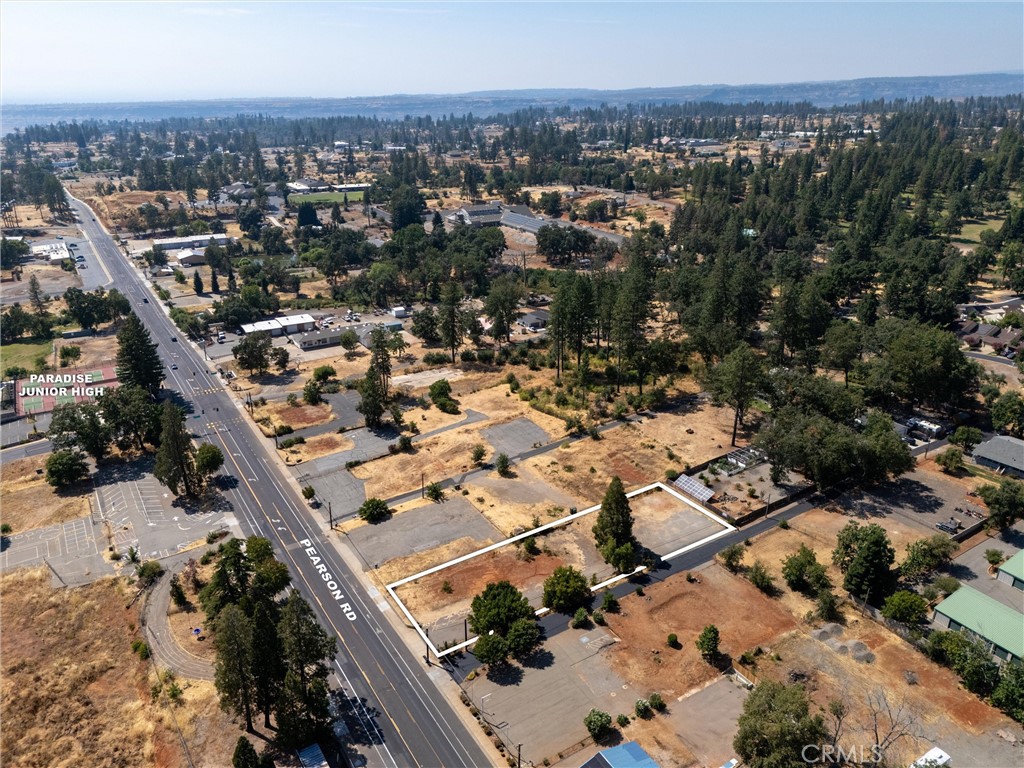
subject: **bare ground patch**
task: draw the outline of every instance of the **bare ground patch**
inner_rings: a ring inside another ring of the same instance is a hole
[[[621,613],[606,614],[607,624],[622,641],[611,648],[609,657],[617,672],[638,688],[661,692],[667,701],[719,675],[718,670],[702,659],[694,644],[697,636],[707,624],[715,624],[721,633],[721,651],[735,658],[748,648],[772,643],[782,634],[795,628],[797,624],[793,617],[775,601],[765,596],[744,579],[733,575],[716,565],[711,565],[698,572],[699,583],[689,583],[679,575],[644,589],[645,595],[631,595],[621,600]],[[679,649],[668,648],[667,638],[670,633],[677,634]]]
[[[316,405],[311,405],[300,402],[295,405],[291,405],[286,402],[271,402],[253,409],[254,417],[265,436],[273,436],[273,428],[287,425],[297,429],[324,424],[333,419],[333,412],[329,404],[323,403]],[[270,419],[271,426],[259,422],[262,419]]]
[[[352,441],[341,434],[333,433],[329,433],[307,438],[304,442],[290,448],[278,451],[287,465],[311,460],[337,452],[351,449],[353,445]]]
[[[45,481],[45,465],[49,454],[28,457],[11,462],[3,462],[0,466],[0,482],[3,488],[3,501],[0,507],[0,521],[11,526],[14,534],[75,519],[88,515],[90,510],[89,502],[90,492],[88,485],[82,484],[66,492],[59,494]]]

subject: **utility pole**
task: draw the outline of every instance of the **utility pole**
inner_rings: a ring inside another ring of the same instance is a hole
[[[429,655],[429,644],[428,640],[429,634],[429,629],[424,627],[425,652],[424,659],[428,667],[431,666]]]
[[[522,764],[521,757],[521,749],[522,745],[521,743],[517,745],[517,768],[521,768]]]
[[[333,530],[334,527],[332,505],[331,501],[328,501],[329,516],[330,524],[330,528]]]

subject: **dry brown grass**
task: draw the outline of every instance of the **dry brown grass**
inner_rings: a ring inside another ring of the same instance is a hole
[[[14,534],[83,517],[89,514],[89,487],[81,485],[65,493],[59,494],[45,481],[45,464],[49,454],[43,454],[3,463],[0,467],[0,482],[3,488],[3,501],[0,507],[0,521],[11,526]]]
[[[137,610],[125,611],[131,593],[121,579],[108,579],[73,590],[53,590],[47,568],[15,571],[0,577],[3,600],[0,609],[4,631],[2,699],[4,714],[2,751],[4,765],[24,767],[51,766],[58,768],[164,766],[184,766],[184,758],[159,706],[151,702],[149,691],[149,665],[132,653],[130,644],[137,636]],[[223,752],[208,756],[223,763],[231,758]]]
[[[293,406],[285,402],[270,402],[263,406],[255,407],[253,418],[257,421],[262,432],[267,436],[273,436],[273,429],[279,426],[288,425],[296,429],[325,424],[333,418],[333,411],[328,403],[322,403],[315,406],[300,402]],[[258,421],[267,417],[271,423],[270,427]]]
[[[293,464],[318,458],[333,453],[351,449],[353,445],[352,441],[348,438],[336,433],[329,433],[308,438],[305,442],[277,452],[283,458],[286,464]]]
[[[711,565],[698,572],[699,583],[688,583],[678,575],[669,580],[646,588],[644,596],[630,595],[622,600],[620,614],[606,614],[608,625],[622,641],[610,649],[610,659],[619,675],[641,690],[660,691],[666,700],[676,697],[717,676],[718,670],[703,660],[695,646],[695,640],[705,625],[715,624],[721,633],[721,651],[735,658],[750,647],[771,644],[781,635],[798,626],[793,617],[776,602],[762,594],[744,578],[732,575],[717,565]],[[668,647],[666,641],[669,632],[676,634],[681,647],[674,649]]]

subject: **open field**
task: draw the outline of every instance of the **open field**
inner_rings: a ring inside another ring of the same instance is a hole
[[[682,471],[687,464],[697,464],[726,452],[729,445],[732,415],[725,409],[703,404],[691,412],[659,412],[643,418],[640,423],[631,423],[604,433],[599,441],[585,440],[569,444],[553,453],[544,454],[527,460],[524,465],[559,489],[587,504],[598,503],[612,476],[617,474],[627,486],[643,485],[664,478],[666,470]]]
[[[73,768],[78,766],[138,768],[142,767],[185,768],[186,764],[166,703],[153,703],[149,688],[155,680],[151,665],[133,654],[129,644],[139,637],[137,613],[123,609],[133,594],[121,579],[107,579],[76,589],[53,590],[47,568],[15,571],[0,578],[3,597],[0,610],[4,631],[3,680],[0,690],[4,714],[1,754],[5,765]],[[213,685],[178,681],[184,695],[174,714],[197,765],[213,768],[228,765],[239,732],[219,709]]]
[[[86,483],[59,494],[45,481],[45,464],[49,454],[43,454],[0,464],[0,482],[3,488],[3,501],[0,507],[0,521],[11,526],[15,534],[87,516],[90,510],[90,488]]]
[[[459,633],[463,618],[469,613],[471,600],[490,583],[504,579],[511,581],[536,607],[542,604],[542,584],[557,567],[569,565],[591,577],[591,584],[603,584],[609,580],[619,580],[614,569],[605,563],[595,544],[592,530],[599,507],[592,507],[481,549],[475,553],[411,575],[386,586],[394,598],[430,633],[436,648],[440,643],[453,644],[468,640]],[[636,490],[628,494],[635,521],[635,532],[641,545],[659,556],[668,557],[734,530],[666,487],[659,485]],[[532,553],[526,548],[531,539],[537,548]]]
[[[778,636],[797,628],[797,620],[778,603],[754,588],[747,580],[729,573],[718,565],[711,564],[695,573],[698,581],[690,584],[680,576],[644,588],[644,595],[630,595],[622,600],[619,614],[606,614],[607,625],[622,640],[610,650],[609,661],[617,672],[638,688],[661,692],[667,702],[718,676],[718,670],[702,659],[694,644],[697,637],[706,625],[714,623],[721,633],[721,651],[734,659],[750,647],[770,645]],[[675,649],[667,647],[666,638],[671,632],[677,635],[680,647]]]
[[[420,425],[421,432],[427,432],[426,421],[418,417],[426,416],[442,426],[467,419],[470,411],[483,414],[486,418],[451,429],[441,434],[417,442],[415,452],[384,457],[355,468],[352,474],[366,481],[366,495],[389,498],[420,488],[421,476],[429,482],[445,479],[472,470],[471,452],[474,445],[488,442],[481,434],[483,430],[521,418],[528,418],[549,439],[564,432],[564,423],[559,419],[535,411],[517,397],[506,397],[507,386],[493,386],[463,395],[460,391],[471,385],[467,380],[459,380],[458,387],[453,381],[453,395],[459,399],[461,413],[451,422],[447,416],[412,411],[406,418]]]
[[[29,299],[29,286],[31,278],[34,274],[44,296],[55,297],[62,296],[69,287],[82,287],[82,281],[77,271],[67,271],[61,268],[58,263],[51,263],[33,260],[23,262],[20,281],[4,282],[2,290],[2,303],[6,306],[19,301],[25,311],[31,311]],[[51,304],[48,308],[50,312],[56,312],[56,306]]]
[[[287,465],[311,460],[340,451],[349,450],[353,445],[352,441],[340,434],[334,433],[329,433],[307,438],[304,442],[285,449],[279,449],[278,453],[284,460]]]
[[[37,370],[36,361],[38,357],[43,356],[48,364],[52,362],[52,351],[54,342],[50,340],[35,342],[22,342],[5,344],[0,347],[0,371],[5,371],[9,368],[16,367],[23,368],[31,372]]]

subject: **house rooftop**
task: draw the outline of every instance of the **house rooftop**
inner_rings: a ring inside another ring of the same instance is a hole
[[[1024,615],[993,598],[968,586],[962,586],[938,604],[935,610],[978,635],[1018,658],[1024,658],[1024,634],[1021,630],[1024,623]]]
[[[998,435],[974,449],[974,457],[986,459],[992,462],[1024,472],[1024,440],[1010,436]]]
[[[603,750],[585,762],[580,768],[659,768],[658,764],[649,756],[641,746],[634,741],[630,741],[608,749]]]
[[[1002,571],[1019,580],[1024,581],[1024,550],[1020,550],[1014,555],[999,566],[998,570]]]

